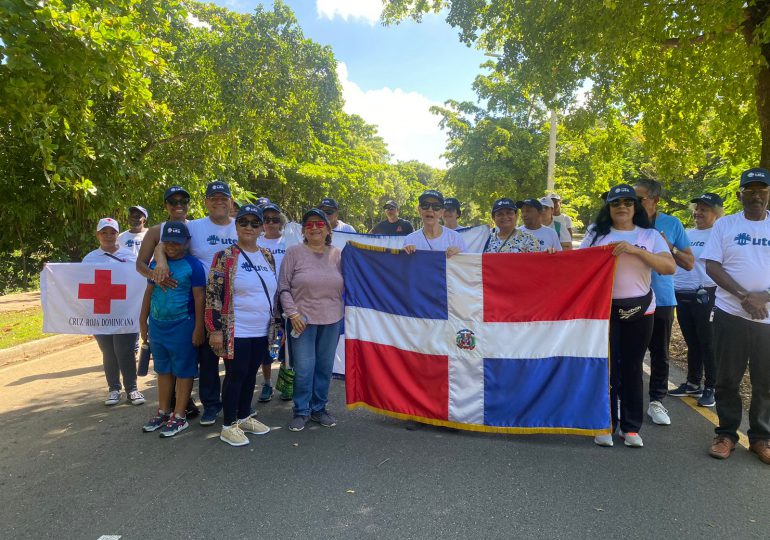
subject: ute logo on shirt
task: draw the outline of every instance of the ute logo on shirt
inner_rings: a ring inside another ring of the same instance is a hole
[[[252,272],[255,268],[245,260],[241,265],[241,267],[244,271],[248,272]],[[268,268],[262,265],[257,265],[255,269],[259,272],[268,272],[269,270]]]
[[[126,247],[130,248],[134,246],[135,242],[133,239],[130,239],[125,242]]]
[[[226,245],[231,245],[235,243],[235,240],[228,238],[222,239],[215,234],[211,234],[213,235],[208,236],[206,240],[210,245],[215,245],[219,244]]]
[[[750,240],[752,240],[750,235],[746,233],[739,233],[734,239],[737,244],[741,246],[746,245],[752,241]]]

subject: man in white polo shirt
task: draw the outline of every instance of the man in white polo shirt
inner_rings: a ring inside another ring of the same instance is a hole
[[[561,246],[563,250],[568,250],[572,249],[572,242],[570,233],[566,228],[562,227],[561,223],[555,221],[553,216],[554,204],[551,198],[547,197],[542,197],[539,201],[543,207],[541,221],[543,226],[553,229],[558,235]]]
[[[748,435],[752,452],[756,453],[762,462],[770,465],[770,214],[767,209],[770,198],[770,170],[755,168],[742,172],[738,195],[744,211],[720,219],[714,225],[712,234],[700,256],[706,263],[706,272],[717,285],[715,308],[713,314],[715,354],[718,360],[716,388],[716,409],[720,424],[715,430],[716,435],[709,452],[711,456],[720,459],[728,458],[735,447],[742,415],[742,404],[739,388],[748,363],[752,388]]]

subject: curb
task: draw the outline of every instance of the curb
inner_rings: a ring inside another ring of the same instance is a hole
[[[0,350],[0,367],[2,367],[26,361],[58,352],[93,340],[93,336],[89,335],[79,335],[61,334],[50,337],[32,341],[6,349]]]

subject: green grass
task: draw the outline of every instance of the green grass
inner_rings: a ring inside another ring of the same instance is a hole
[[[42,330],[43,320],[42,308],[36,308],[34,309],[0,314],[0,349],[4,349],[18,345],[27,342],[50,336],[52,334],[44,334]]]

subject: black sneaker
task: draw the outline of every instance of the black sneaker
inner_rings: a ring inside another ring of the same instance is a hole
[[[675,389],[669,391],[668,395],[675,397],[701,397],[703,391],[702,387],[693,385],[688,382],[685,382]]]
[[[697,402],[698,405],[704,407],[715,407],[715,388],[706,387]]]
[[[325,411],[320,411],[311,413],[310,420],[318,423],[324,427],[333,427],[337,425],[336,419]]]
[[[191,397],[187,404],[186,413],[186,418],[191,419],[198,417],[200,414],[200,410]]]

